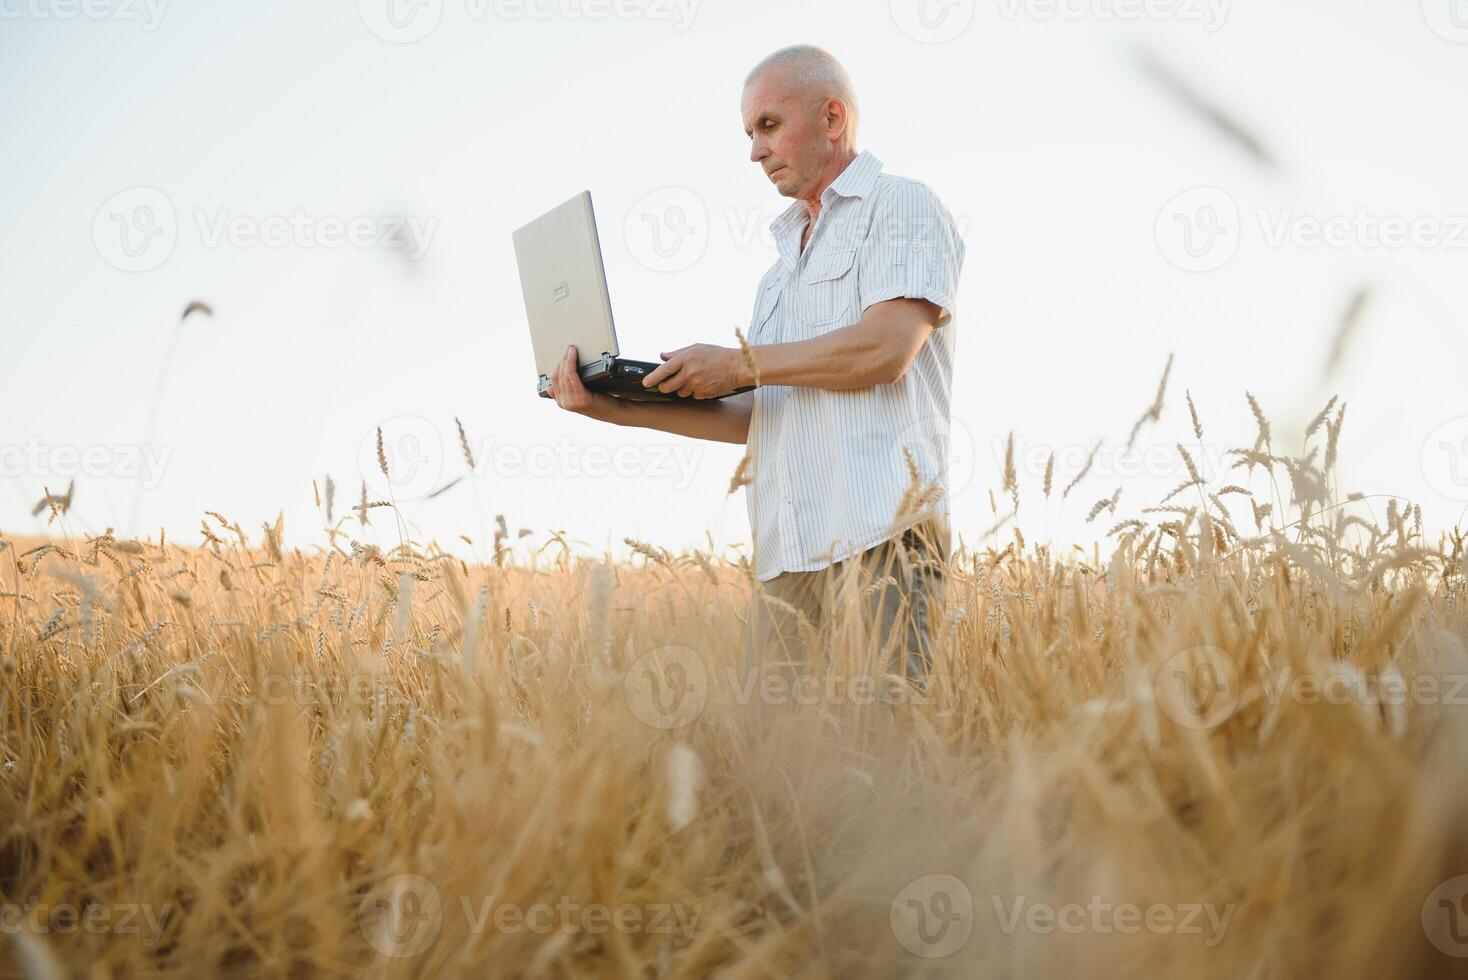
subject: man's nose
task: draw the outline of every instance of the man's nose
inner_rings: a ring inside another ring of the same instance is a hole
[[[763,146],[760,140],[757,139],[752,142],[750,155],[749,159],[753,162],[759,163],[767,154],[767,150]]]

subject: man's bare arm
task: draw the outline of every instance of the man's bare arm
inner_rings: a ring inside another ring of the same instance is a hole
[[[551,393],[561,408],[614,424],[650,428],[695,438],[741,444],[746,443],[753,410],[753,392],[716,397],[755,382],[739,350],[699,344],[663,355],[667,360],[646,378],[643,385],[681,394],[689,402],[652,404],[631,402],[586,390],[579,377],[575,349],[570,347],[552,377]],[[935,326],[940,309],[928,300],[899,298],[871,305],[858,322],[805,341],[756,346],[751,349],[762,383],[835,389],[860,388],[900,380]]]
[[[940,309],[927,300],[900,298],[877,303],[868,308],[858,322],[808,340],[752,347],[752,352],[759,370],[761,383],[836,389],[855,388],[899,381],[935,326]]]
[[[609,402],[586,415],[620,425],[655,429],[693,438],[740,444],[746,444],[753,408],[754,392],[744,392],[716,400],[690,401],[686,403],[652,403],[627,401],[608,396]]]
[[[575,349],[570,347],[556,370],[551,382],[551,394],[562,408],[597,420],[625,426],[649,428],[694,438],[739,444],[746,444],[753,408],[753,392],[742,393],[717,400],[653,403],[632,402],[587,390],[580,379]]]
[[[876,303],[868,307],[858,322],[808,340],[755,346],[751,350],[760,375],[760,383],[835,389],[860,388],[900,380],[937,323],[940,309],[930,301],[903,297]],[[704,344],[696,344],[662,355],[666,360],[643,380],[644,386],[697,399],[709,399],[755,382],[739,350]]]

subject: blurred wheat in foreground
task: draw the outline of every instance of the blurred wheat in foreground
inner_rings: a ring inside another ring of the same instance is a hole
[[[65,533],[45,542],[0,539],[0,942],[9,975],[170,976],[1085,977],[1429,977],[1461,972],[1468,943],[1468,838],[1464,833],[1468,687],[1462,534],[1425,542],[1416,509],[1329,497],[1339,424],[1320,417],[1330,438],[1324,462],[1273,455],[1262,413],[1260,444],[1239,452],[1239,485],[1210,488],[1187,459],[1188,481],[1163,505],[1112,527],[1113,553],[1054,555],[1045,544],[959,549],[951,565],[932,686],[925,695],[863,674],[862,624],[845,615],[820,640],[817,677],[793,690],[741,672],[749,566],[642,546],[633,562],[614,565],[571,556],[468,566],[430,546],[370,547],[334,526],[316,557],[287,546],[279,522],[255,541],[218,514],[205,521],[203,549]]]

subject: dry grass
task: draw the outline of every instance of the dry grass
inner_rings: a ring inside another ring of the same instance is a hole
[[[959,550],[951,564],[931,690],[874,703],[851,686],[870,663],[863,623],[843,613],[816,654],[824,679],[794,708],[740,671],[751,570],[699,552],[675,556],[646,545],[630,563],[607,565],[557,550],[518,562],[496,542],[496,561],[475,568],[421,544],[381,551],[333,525],[329,549],[311,556],[287,545],[279,521],[254,540],[219,516],[207,520],[204,548],[67,536],[64,513],[50,542],[0,539],[0,900],[50,912],[5,918],[9,970],[33,976],[216,976],[984,976],[1380,977],[1449,975],[1463,961],[1439,955],[1423,931],[1432,889],[1468,869],[1461,753],[1468,745],[1464,598],[1465,552],[1457,532],[1430,545],[1396,505],[1378,527],[1365,501],[1336,506],[1314,460],[1277,457],[1239,450],[1255,480],[1117,524],[1112,555],[1055,555],[1043,542]],[[1076,914],[1051,927],[1024,911],[1121,905],[1169,912],[1172,928]],[[1349,680],[1344,698],[1290,696],[1301,678]],[[1437,696],[1381,697],[1385,682],[1413,685],[1444,679]],[[53,911],[70,902],[104,927],[59,927]],[[1256,523],[1246,536],[1223,507],[1225,491]],[[946,958],[930,954],[964,928],[973,933]],[[1254,500],[1288,486],[1289,510]],[[847,610],[857,609],[862,583],[845,582]]]

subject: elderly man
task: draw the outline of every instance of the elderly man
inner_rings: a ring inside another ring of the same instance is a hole
[[[552,380],[551,393],[562,408],[605,421],[750,446],[753,481],[747,492],[756,574],[762,584],[752,599],[750,653],[761,662],[804,660],[800,618],[818,627],[831,620],[843,569],[861,573],[874,644],[885,658],[901,645],[897,670],[924,688],[931,659],[932,607],[940,594],[950,542],[946,496],[948,432],[957,286],[965,248],[950,214],[927,185],[887,173],[870,151],[856,152],[857,104],[847,72],[827,51],[804,45],[781,49],[757,64],[745,81],[740,109],[752,159],[791,204],[771,225],[780,256],[759,284],[748,334],[757,379],[738,348],[696,344],[667,353],[643,384],[687,397],[689,404],[629,402],[587,391],[579,380],[575,350],[570,348]],[[710,400],[757,381],[755,391]]]

